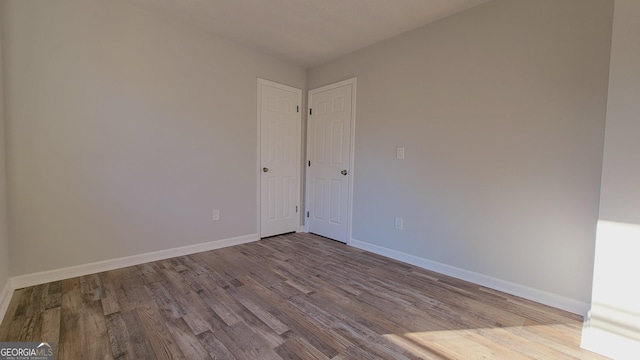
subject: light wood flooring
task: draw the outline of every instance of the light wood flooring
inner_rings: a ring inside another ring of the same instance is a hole
[[[155,262],[21,289],[15,292],[4,320],[0,326],[0,341],[51,341],[56,343],[56,359],[383,359],[606,359],[579,348],[582,317],[402,263],[310,234],[290,234],[243,245]]]

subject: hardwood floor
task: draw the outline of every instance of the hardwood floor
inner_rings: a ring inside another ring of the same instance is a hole
[[[21,289],[15,292],[4,320],[0,326],[0,341],[53,341],[56,345],[56,359],[426,359],[606,359],[579,348],[582,317],[405,264],[310,234],[290,234],[243,245],[155,262]]]

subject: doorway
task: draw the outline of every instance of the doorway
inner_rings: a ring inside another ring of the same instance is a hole
[[[301,142],[301,108],[302,90],[262,79],[258,79],[258,131],[259,167],[258,171],[259,181],[259,226],[258,231],[260,238],[268,237],[298,230],[300,222],[300,164]]]
[[[308,143],[306,207],[306,224],[309,232],[345,243],[350,242],[351,226],[351,210],[353,182],[353,165],[355,129],[355,103],[356,79],[354,78],[309,91],[308,136]]]

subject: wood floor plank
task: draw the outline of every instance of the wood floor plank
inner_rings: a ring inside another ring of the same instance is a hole
[[[105,321],[108,334],[111,351],[112,356],[116,359],[127,360],[135,359],[134,354],[133,344],[130,340],[130,335],[125,322],[120,312],[115,312],[105,316]]]
[[[565,353],[549,347],[541,347],[535,342],[528,338],[516,335],[509,330],[509,328],[486,328],[482,329],[477,329],[478,334],[494,342],[515,350],[529,358],[538,359],[571,359],[575,360],[576,358]]]
[[[54,347],[54,358],[57,358],[58,354],[58,348],[60,332],[61,316],[61,307],[56,307],[45,310],[43,318],[42,326],[41,331],[41,341],[48,342],[52,342],[56,344]]]
[[[328,328],[322,326],[314,321],[290,302],[287,300],[291,298],[279,296],[280,292],[277,287],[266,288],[256,282],[248,282],[247,286],[251,286],[261,297],[267,299],[282,315],[277,317],[283,322],[296,334],[303,337],[328,357],[333,357],[340,351],[354,344],[334,333]]]
[[[11,321],[7,321],[6,328],[6,335],[0,340],[8,342],[12,342],[19,341],[19,338],[22,327],[26,319],[24,315],[14,315]]]
[[[45,309],[49,309],[59,307],[61,306],[62,296],[62,281],[56,281],[48,284],[48,291],[47,295],[45,299]]]
[[[16,290],[16,292],[20,291],[20,296],[17,303],[14,314],[15,317],[25,314],[29,305],[29,300],[30,302],[31,295],[35,289],[35,287],[30,287]]]
[[[16,290],[0,327],[0,341],[56,341],[56,359],[417,359],[606,359],[579,347],[582,325],[580,316],[393,260],[314,235],[297,233],[274,237],[257,242],[158,261]]]
[[[237,290],[241,296],[238,301],[248,310],[252,313],[277,334],[281,335],[290,330],[289,328],[268,311],[268,304],[261,300],[258,296],[254,296],[252,292],[245,287],[242,287]],[[242,280],[248,281],[250,277],[246,276]]]
[[[175,319],[183,316],[187,314],[173,294],[164,285],[161,281],[147,283],[146,287],[151,298],[166,319]]]
[[[45,300],[48,293],[48,284],[43,284],[41,285],[34,286],[30,296],[25,310],[25,314],[27,317],[31,317],[38,313],[43,312],[46,302]]]
[[[304,360],[289,348],[286,346],[286,342],[273,349],[281,359],[286,360]]]
[[[221,360],[232,360],[236,359],[233,355],[221,341],[215,337],[213,333],[209,331],[197,335],[197,337],[206,351],[207,351],[212,359]]]
[[[240,306],[221,288],[215,287],[209,290],[204,289],[198,293],[199,295],[220,318],[224,321],[227,326],[230,326],[242,321],[242,318],[238,315],[241,311]]]
[[[152,340],[145,330],[143,322],[140,318],[139,313],[136,308],[135,309],[122,313],[122,319],[125,325],[128,336],[126,339],[120,339],[127,345],[123,347],[128,350],[127,354],[129,358],[136,359],[164,359],[161,355],[154,352],[151,342]],[[164,328],[153,329],[157,332],[162,332],[167,330]]]
[[[253,329],[256,335],[256,338],[259,338],[260,342],[266,344],[266,347],[273,349],[283,343],[286,339],[278,334],[277,334],[270,328],[261,320],[250,311],[246,309],[240,313],[241,318],[242,316],[243,321],[239,323],[231,326],[237,328],[240,323]]]
[[[113,270],[115,273],[113,279],[115,281],[116,291],[115,293],[118,300],[119,308],[121,312],[127,312],[136,308],[153,306],[154,302],[145,286],[142,278],[137,267],[128,267],[121,269]]]
[[[28,339],[38,339],[42,337],[41,333],[44,314],[42,312],[36,313],[31,316],[24,315],[25,319],[20,330],[20,334],[18,337],[18,341],[28,341]]]
[[[164,323],[184,355],[184,359],[199,359],[204,360],[211,359],[208,352],[199,340],[194,334],[188,324],[184,320],[182,317],[177,319],[169,320]]]
[[[217,330],[214,334],[227,348],[231,350],[236,358],[243,359],[277,360],[282,358],[274,351],[259,333],[245,323],[241,322],[232,326]]]
[[[84,358],[91,359],[102,359],[106,360],[113,359],[112,353],[106,326],[106,320],[103,314],[100,301],[96,300],[92,300],[83,303],[83,309],[81,310],[82,332],[83,330],[82,339],[83,342],[82,351]],[[93,288],[89,293],[82,294],[92,299],[95,298],[95,293]]]
[[[103,286],[104,294],[103,298],[100,300],[103,308],[103,314],[106,316],[121,311],[118,298],[121,296],[119,283],[117,275],[114,271],[99,273],[98,276],[100,276]]]
[[[80,286],[83,297],[86,301],[94,301],[102,299],[105,295],[105,291],[100,276],[97,274],[89,274],[91,275],[82,276],[80,279]]]
[[[285,347],[291,352],[297,355],[301,359],[326,360],[330,359],[328,357],[303,338],[297,336],[283,343],[280,347]]]
[[[186,357],[174,339],[170,332],[165,330],[166,323],[176,319],[172,318],[167,319],[163,318],[159,311],[154,308],[138,308],[136,310],[140,320],[144,328],[152,348],[155,354],[158,359],[180,359]]]
[[[162,282],[163,284],[173,295],[178,304],[185,310],[186,314],[182,317],[192,329],[194,335],[207,331],[212,331],[218,328],[225,326],[224,322],[184,280],[180,275],[173,270],[165,269],[162,272],[166,280]]]
[[[73,278],[62,281],[62,288],[60,338],[60,342],[58,345],[60,359],[82,359],[84,350],[83,348],[83,331],[81,317],[82,319],[82,296],[80,292],[80,287],[79,278]],[[31,339],[33,342],[39,340]]]

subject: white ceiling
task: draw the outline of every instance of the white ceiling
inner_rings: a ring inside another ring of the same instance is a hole
[[[199,27],[236,42],[306,68],[315,66],[372,44],[488,1],[484,0],[127,0],[145,8],[187,21]]]

